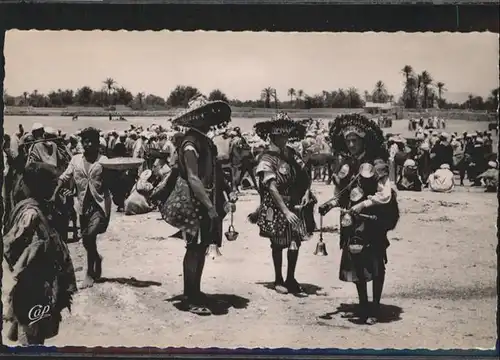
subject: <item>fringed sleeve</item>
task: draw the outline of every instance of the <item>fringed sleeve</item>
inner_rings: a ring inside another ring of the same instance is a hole
[[[364,202],[365,207],[370,207],[374,205],[388,204],[390,202],[392,195],[392,190],[391,183],[389,179],[389,169],[388,164],[380,160],[377,160],[374,165],[376,173],[379,179],[377,187],[377,192],[373,195],[368,197]]]
[[[185,153],[189,152],[187,151],[192,151],[196,158],[199,158],[199,154],[194,145],[193,143],[187,142],[183,147],[184,154]]]
[[[260,180],[263,185],[267,186],[271,180],[276,180],[277,176],[276,175],[276,162],[272,156],[268,154],[263,154],[260,159],[258,164],[256,168],[256,174]]]

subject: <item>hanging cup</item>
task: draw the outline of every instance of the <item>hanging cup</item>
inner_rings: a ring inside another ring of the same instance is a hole
[[[230,225],[227,232],[225,232],[226,239],[229,241],[234,241],[238,239],[239,234],[235,229],[233,225]]]

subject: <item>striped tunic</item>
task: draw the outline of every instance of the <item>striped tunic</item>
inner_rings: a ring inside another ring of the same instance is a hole
[[[284,215],[275,203],[269,190],[269,184],[274,180],[279,193],[282,197],[286,205],[290,210],[294,211],[294,206],[300,203],[301,199],[308,187],[301,191],[300,188],[305,186],[300,181],[300,173],[303,169],[304,165],[298,154],[290,147],[287,149],[295,158],[287,161],[279,154],[279,149],[272,145],[269,152],[266,152],[261,155],[256,169],[256,173],[259,178],[261,185],[261,201],[258,224],[261,230],[261,236],[270,238],[272,245],[283,247],[288,247],[293,239],[299,247],[301,241],[307,237],[307,232],[305,228],[305,222],[303,219],[298,229],[293,229],[286,219]]]

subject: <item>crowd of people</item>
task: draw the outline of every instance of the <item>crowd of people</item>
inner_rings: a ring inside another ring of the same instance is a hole
[[[498,170],[497,156],[493,149],[493,141],[491,131],[478,131],[471,133],[465,132],[460,135],[456,132],[451,134],[433,129],[425,129],[419,126],[416,131],[413,143],[409,146],[408,141],[400,136],[389,137],[388,142],[391,162],[395,164],[394,169],[395,173],[394,178],[399,190],[420,191],[427,186],[431,191],[448,192],[453,190],[455,185],[454,172],[458,172],[460,180],[459,184],[463,186],[466,176],[471,186],[478,187],[484,186],[486,192],[496,191],[498,180]]]
[[[318,120],[294,121],[285,113],[278,113],[270,120],[257,123],[253,132],[242,133],[238,127],[230,127],[231,109],[227,103],[198,97],[190,102],[188,109],[171,120],[168,128],[154,124],[145,129],[131,125],[127,131],[103,131],[88,127],[70,135],[36,123],[29,132],[19,125],[18,133],[4,136],[4,257],[16,282],[9,295],[8,320],[13,323],[8,337],[24,344],[40,344],[57,334],[62,310],[69,307],[77,289],[71,257],[66,243],[81,240],[87,255],[85,278],[79,289],[93,286],[102,275],[103,259],[98,250],[96,238],[107,231],[111,218],[113,202],[118,212],[133,215],[158,209],[166,222],[179,230],[175,236],[182,237],[187,245],[183,262],[184,294],[190,312],[200,315],[211,315],[200,287],[206,255],[216,253],[223,242],[222,222],[226,215],[236,211],[237,196],[243,186],[254,186],[260,194],[260,205],[247,219],[257,226],[260,236],[269,239],[274,270],[274,290],[281,294],[303,292],[295,274],[301,243],[309,238],[315,229],[314,209],[318,202],[311,189],[312,181],[326,176],[333,189],[333,198],[318,207],[321,216],[326,216],[333,207],[341,208],[340,247],[342,251],[339,279],[356,285],[360,307],[355,315],[368,324],[376,323],[385,277],[388,241],[387,232],[394,229],[399,219],[396,189],[418,191],[427,186],[436,191],[450,191],[447,171],[459,170],[462,184],[465,174],[475,187],[482,183],[489,189],[498,185],[483,179],[488,167],[496,170],[489,173],[498,179],[497,163],[488,160],[493,151],[490,133],[454,134],[438,133],[417,124],[415,141],[411,144],[400,136],[385,136],[377,123],[359,114],[340,115],[326,127]],[[105,166],[107,160],[127,158],[143,159],[137,167],[124,170],[111,170]],[[50,306],[52,317],[32,323],[27,314],[37,303]],[[373,305],[369,306],[366,284],[373,280]],[[285,278],[282,273],[283,250],[287,250],[287,270]],[[67,237],[71,228],[73,237]],[[462,152],[460,160],[454,160]]]

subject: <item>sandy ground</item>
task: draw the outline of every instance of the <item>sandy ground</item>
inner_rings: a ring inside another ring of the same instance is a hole
[[[257,193],[249,190],[240,198],[235,216],[235,225],[241,236],[234,242],[223,242],[222,256],[214,261],[207,259],[202,288],[212,297],[215,316],[201,317],[185,312],[176,297],[182,292],[182,264],[184,245],[182,240],[168,238],[176,231],[160,219],[158,212],[140,216],[130,216],[114,213],[109,230],[99,239],[99,249],[104,258],[104,282],[79,292],[75,297],[72,314],[64,312],[60,334],[46,345],[105,346],[209,347],[370,348],[493,348],[496,340],[496,229],[497,197],[493,194],[486,194],[477,189],[459,187],[453,194],[399,192],[401,219],[396,229],[389,234],[391,241],[386,285],[383,297],[384,318],[374,326],[359,325],[341,316],[343,311],[356,301],[355,286],[337,280],[340,256],[337,232],[327,232],[325,236],[329,257],[313,256],[319,233],[301,247],[297,277],[309,293],[307,297],[277,294],[266,286],[274,278],[268,240],[260,238],[256,226],[248,223],[245,216],[257,206]],[[70,244],[79,286],[83,278],[84,252],[81,243]],[[331,189],[317,182],[313,189],[323,202],[331,195]],[[337,226],[338,214],[330,214],[323,226]],[[4,278],[4,294],[10,284],[7,274]]]

